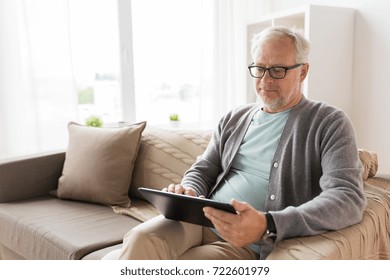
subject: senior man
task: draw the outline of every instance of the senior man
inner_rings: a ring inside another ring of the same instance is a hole
[[[261,102],[235,108],[221,119],[205,152],[184,175],[181,184],[169,186],[163,190],[186,195],[203,196],[219,201],[232,203],[238,215],[207,207],[203,211],[216,228],[210,228],[166,219],[160,216],[135,227],[126,234],[122,249],[107,256],[107,258],[140,259],[265,259],[276,244],[287,238],[314,235],[331,230],[338,230],[361,221],[366,202],[362,187],[362,169],[359,159],[354,130],[350,121],[341,110],[321,102],[309,100],[302,93],[302,85],[308,73],[309,67],[308,59],[310,44],[298,31],[283,27],[271,27],[254,36],[252,47],[253,63],[247,68],[254,79],[255,90]]]

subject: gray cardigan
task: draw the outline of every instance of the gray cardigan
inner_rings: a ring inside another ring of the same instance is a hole
[[[293,237],[314,235],[330,230],[337,230],[359,222],[362,218],[362,214],[366,203],[363,191],[362,168],[358,155],[358,151],[352,124],[345,114],[340,110],[321,102],[312,101],[302,97],[301,101],[291,110],[274,156],[270,173],[268,195],[265,204],[265,211],[272,213],[277,231],[276,243],[284,239]],[[223,117],[213,135],[207,148],[204,153],[185,174],[181,185],[193,187],[198,193],[209,196],[219,187],[220,183],[229,171],[234,157],[257,108],[259,104],[249,104],[233,110]],[[263,247],[260,258],[265,258],[272,248]]]

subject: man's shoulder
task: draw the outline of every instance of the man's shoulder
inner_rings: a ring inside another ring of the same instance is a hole
[[[306,130],[325,131],[329,132],[342,127],[348,130],[353,131],[353,127],[352,123],[350,119],[344,111],[323,101],[319,101],[306,99],[298,105],[292,114],[291,123],[295,123],[294,127],[300,130]]]
[[[245,104],[237,106],[229,111],[226,115],[225,113],[224,119],[235,119],[240,118],[253,111],[259,108],[259,104],[257,103],[247,103],[249,104]]]
[[[315,116],[322,118],[327,117],[336,117],[334,116],[344,117],[346,116],[344,112],[341,109],[323,101],[314,100],[310,99],[304,98],[301,103],[297,106],[297,110],[299,110],[299,115],[303,115],[307,116],[310,115],[314,117]]]
[[[243,127],[248,122],[248,118],[250,118],[253,112],[258,110],[259,106],[259,104],[255,103],[248,103],[250,104],[246,104],[238,106],[232,109],[222,117],[220,121],[218,126],[219,130],[229,134],[229,130],[231,132],[237,128]]]

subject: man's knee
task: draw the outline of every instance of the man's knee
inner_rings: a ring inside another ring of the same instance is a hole
[[[125,235],[123,245],[120,256],[120,259],[175,259],[191,247],[200,245],[202,240],[202,227],[195,225],[165,219],[163,216],[158,216],[132,229]]]
[[[134,228],[127,232],[124,238],[124,242],[122,242],[128,246],[134,246],[139,245],[144,246],[148,243],[151,242],[151,238],[156,239],[157,235],[150,232],[141,230]]]
[[[165,240],[159,236],[154,233],[144,231],[140,231],[136,229],[131,229],[126,235],[124,239],[123,246],[121,250],[119,255],[119,259],[161,259],[167,257],[165,252],[166,248]]]

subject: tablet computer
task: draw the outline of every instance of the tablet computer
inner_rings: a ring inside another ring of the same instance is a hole
[[[144,197],[152,204],[168,219],[176,220],[200,225],[210,227],[214,227],[210,220],[206,218],[203,211],[203,207],[208,206],[236,214],[236,212],[232,205],[216,201],[209,199],[196,197],[187,195],[161,191],[153,189],[140,187],[139,190]]]

